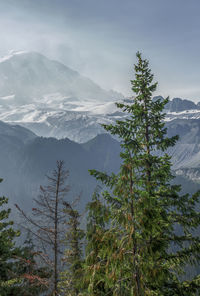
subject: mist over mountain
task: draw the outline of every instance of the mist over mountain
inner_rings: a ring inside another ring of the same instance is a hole
[[[117,119],[122,119],[127,115],[117,110],[114,102],[119,101],[131,102],[132,100],[112,91],[107,92],[87,78],[83,77],[77,72],[58,62],[50,60],[43,55],[33,52],[21,52],[12,54],[0,60],[0,119],[4,121],[0,123],[0,173],[4,180],[2,187],[4,193],[10,196],[12,203],[15,199],[29,205],[38,191],[39,185],[46,181],[44,175],[54,168],[57,159],[63,159],[70,171],[69,182],[73,189],[73,193],[77,194],[82,191],[84,203],[90,199],[92,192],[97,182],[89,175],[88,170],[94,168],[110,172],[118,170],[120,164],[119,159],[120,147],[119,143],[108,135],[102,135],[104,131],[100,123],[113,123]],[[167,113],[166,120],[169,135],[180,134],[180,139],[176,146],[169,150],[172,159],[174,172],[180,178],[185,178],[193,182],[198,182],[200,175],[200,103],[195,103],[187,99],[174,98],[166,105],[165,112]]]
[[[61,139],[66,137],[74,141],[82,143],[86,142],[99,134],[104,133],[101,123],[112,123],[117,119],[121,118],[126,115],[117,111],[115,104],[116,101],[127,100],[120,94],[113,91],[107,92],[89,79],[82,76],[77,72],[56,61],[53,61],[38,53],[34,52],[15,52],[0,60],[0,120],[9,123],[18,124],[31,130],[39,136],[54,137]],[[179,98],[175,98],[167,104],[166,109],[167,115],[166,120],[169,121],[175,119],[195,119],[200,118],[200,104],[196,104],[189,100],[183,100]]]
[[[116,119],[123,118],[124,114],[118,111],[115,105],[115,101],[130,101],[115,91],[106,91],[89,79],[82,76],[77,72],[56,61],[53,61],[38,53],[34,52],[14,52],[0,60],[0,120],[8,123],[17,124],[28,128],[39,136],[54,137],[61,139],[66,137],[76,142],[83,143],[104,132],[101,123],[113,123]],[[174,98],[166,105],[167,121],[175,119],[195,119],[200,118],[200,103],[196,104],[192,101],[178,98]]]
[[[85,144],[78,144],[68,139],[58,140],[54,138],[48,138],[38,137],[27,129],[17,126],[13,126],[0,122],[0,175],[4,180],[1,185],[1,193],[9,197],[9,202],[12,207],[16,203],[18,203],[27,209],[31,209],[32,204],[39,191],[39,186],[46,183],[46,174],[51,174],[56,165],[57,160],[65,160],[65,168],[69,170],[69,177],[68,182],[70,185],[71,191],[68,198],[72,199],[82,192],[81,203],[82,210],[85,205],[91,198],[92,193],[97,184],[95,178],[91,177],[88,170],[94,168],[109,172],[119,170],[119,158],[120,148],[119,143],[108,135],[101,135],[90,141]]]
[[[64,160],[66,169],[68,169],[70,173],[68,181],[72,190],[68,199],[72,199],[79,194],[82,193],[80,208],[83,209],[85,205],[91,198],[93,191],[97,185],[96,179],[89,175],[88,169],[95,169],[109,173],[114,172],[118,172],[120,165],[120,143],[107,134],[98,135],[98,136],[84,144],[80,144],[67,139],[60,140],[53,138],[48,138],[38,137],[33,133],[25,128],[18,126],[13,126],[0,121],[0,175],[4,180],[1,186],[1,192],[9,197],[10,207],[17,203],[30,211],[33,204],[33,200],[38,194],[40,184],[46,184],[45,174],[50,174],[55,167],[57,160]],[[200,120],[175,120],[167,123],[169,137],[178,133],[181,137],[176,146],[172,148],[168,151],[172,158],[174,174],[179,178],[178,182],[182,184],[185,191],[193,192],[198,186],[200,174]],[[15,210],[13,214],[17,214]]]
[[[47,58],[43,55],[35,52],[14,52],[0,60],[0,95],[3,100],[10,96],[14,96],[11,101],[16,104],[30,103],[35,100],[45,98],[46,95],[58,93],[62,96],[70,97],[74,97],[74,99],[88,99],[106,101],[112,100],[114,96],[120,97],[120,93],[106,91],[89,79],[80,75],[78,72],[73,70],[59,62]]]
[[[63,138],[67,137],[78,142],[85,142],[102,132],[99,122],[112,122],[106,114],[112,112],[116,109],[114,102],[123,98],[122,95],[114,91],[106,91],[89,79],[80,75],[79,73],[56,61],[53,61],[38,53],[34,52],[16,52],[0,60],[0,120],[7,122],[21,125],[30,129],[38,135],[43,136],[52,136],[58,138]]]

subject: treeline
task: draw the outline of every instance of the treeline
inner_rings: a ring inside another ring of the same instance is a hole
[[[26,222],[21,226],[28,231],[29,235],[23,247],[16,247],[15,242],[16,238],[20,233],[13,228],[12,222],[8,222],[10,210],[3,208],[0,212],[0,295],[52,295],[56,296],[61,295],[79,296],[83,295],[134,296],[193,296],[200,295],[200,275],[198,274],[191,278],[184,276],[188,266],[194,266],[199,264],[200,256],[200,239],[197,231],[200,225],[200,217],[198,206],[200,193],[180,195],[180,185],[172,185],[172,174],[170,158],[166,151],[170,147],[175,145],[178,136],[169,138],[165,127],[163,110],[169,99],[152,100],[152,94],[157,87],[147,61],[137,52],[137,63],[135,67],[135,79],[131,81],[135,98],[129,103],[117,103],[117,107],[128,115],[125,120],[117,120],[115,124],[103,125],[106,131],[117,137],[121,144],[121,165],[119,173],[110,175],[94,170],[89,171],[102,185],[94,192],[91,202],[87,205],[86,213],[81,213],[77,210],[80,197],[73,199],[69,199],[69,187],[67,183],[68,174],[62,161],[58,161],[55,169],[48,179],[47,185],[40,188],[40,194],[35,200],[36,205],[30,216],[24,212],[20,205],[16,206]],[[87,216],[87,224],[84,230],[80,227],[83,214]],[[3,196],[0,200],[1,208],[8,200]]]

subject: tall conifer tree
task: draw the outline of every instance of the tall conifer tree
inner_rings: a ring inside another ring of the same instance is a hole
[[[187,281],[181,281],[180,279],[186,265],[196,263],[200,258],[200,238],[194,235],[192,231],[200,225],[200,216],[196,209],[199,198],[199,191],[192,196],[186,195],[180,196],[180,186],[171,185],[172,175],[170,157],[166,152],[169,147],[174,146],[178,138],[177,136],[171,138],[167,137],[167,131],[165,127],[163,109],[169,99],[162,99],[153,100],[152,95],[158,84],[153,82],[153,77],[147,61],[143,59],[138,51],[135,69],[135,78],[132,82],[132,89],[136,96],[128,103],[117,103],[118,107],[128,115],[126,120],[118,120],[115,125],[103,125],[106,130],[121,140],[121,155],[122,162],[119,174],[110,176],[92,169],[91,174],[111,189],[103,193],[105,199],[110,208],[110,229],[104,232],[104,242],[112,232],[113,242],[109,248],[100,248],[98,256],[107,259],[105,272],[106,286],[112,291],[109,295],[139,296],[150,295],[179,295],[183,296],[196,295],[200,286],[200,276]],[[179,235],[174,229],[179,226]],[[97,272],[94,265],[93,275]]]
[[[88,219],[86,235],[87,242],[86,247],[85,270],[84,276],[85,282],[88,287],[88,291],[86,295],[96,295],[98,296],[109,295],[110,290],[106,286],[105,272],[106,266],[106,261],[103,252],[102,253],[103,248],[109,248],[110,242],[107,234],[106,240],[104,240],[104,234],[109,227],[109,210],[105,203],[102,199],[100,192],[99,194],[100,188],[95,190],[92,200],[87,206],[88,214]]]
[[[64,211],[68,218],[66,235],[65,238],[65,242],[66,248],[62,259],[64,263],[64,271],[60,273],[60,278],[59,287],[61,295],[65,295],[74,296],[82,295],[81,293],[83,290],[83,251],[82,249],[83,245],[82,240],[84,236],[84,231],[80,227],[80,215],[78,211],[74,209],[74,205],[72,205],[68,202],[64,202],[64,207],[65,205]]]
[[[14,230],[12,224],[13,226],[13,222],[8,220],[10,213],[10,211],[12,210],[3,208],[8,202],[8,199],[5,197],[0,197],[0,207],[2,208],[0,212],[0,295],[4,296],[9,295],[15,291],[15,284],[18,283],[19,277],[13,271],[13,266],[15,263],[15,257],[18,253],[18,251],[15,247],[14,239],[19,235],[19,232]],[[2,182],[2,179],[0,179],[0,182]]]
[[[49,275],[49,273],[47,269],[37,266],[35,259],[35,255],[32,251],[31,246],[27,245],[27,243],[22,247],[15,247],[15,239],[19,236],[20,232],[13,229],[13,221],[9,221],[10,209],[5,208],[9,200],[5,197],[0,197],[0,208],[2,208],[0,212],[0,296],[16,295],[27,296],[40,294],[40,292],[47,290],[46,280]],[[0,178],[0,183],[2,180]]]

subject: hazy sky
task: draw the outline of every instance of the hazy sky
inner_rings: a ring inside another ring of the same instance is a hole
[[[141,51],[145,58],[149,59],[152,70],[159,83],[158,93],[162,95],[176,96],[189,99],[200,102],[200,0],[76,0],[0,0],[0,56],[7,54],[11,50],[27,50],[38,51],[49,57],[63,62],[70,67],[89,77],[106,89],[114,89],[130,95],[130,80],[133,76],[133,65],[136,61],[135,56],[136,51]]]

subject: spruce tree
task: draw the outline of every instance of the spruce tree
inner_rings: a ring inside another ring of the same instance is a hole
[[[8,202],[8,198],[4,197],[0,197],[0,206],[2,209],[0,212],[0,295],[3,296],[15,295],[26,296],[38,295],[43,291],[47,290],[47,279],[50,275],[49,271],[46,268],[40,267],[36,264],[36,255],[33,250],[33,246],[26,242],[22,247],[15,247],[16,238],[20,235],[20,231],[14,230],[13,221],[8,221],[11,209],[5,209]],[[0,182],[2,182],[1,178]]]
[[[195,264],[200,258],[200,238],[194,235],[194,230],[200,225],[200,216],[196,206],[199,200],[199,192],[191,196],[187,195],[180,196],[180,186],[171,184],[173,177],[171,167],[170,157],[166,151],[169,147],[174,146],[179,136],[168,138],[164,122],[165,114],[163,110],[168,98],[163,100],[159,99],[153,101],[152,96],[158,84],[153,82],[153,77],[147,60],[143,59],[138,51],[135,69],[135,79],[131,81],[135,97],[128,103],[117,103],[117,107],[127,114],[126,120],[117,120],[115,124],[103,125],[106,130],[120,139],[122,151],[120,155],[122,162],[119,173],[109,176],[105,173],[92,170],[92,174],[110,189],[102,193],[110,209],[110,228],[104,233],[103,241],[109,240],[111,233],[113,237],[109,248],[101,247],[98,256],[106,258],[106,267],[105,271],[106,287],[113,291],[108,295],[130,295],[134,296],[153,295],[169,295],[177,296],[196,295],[200,286],[200,275],[188,281],[182,281],[181,277],[187,264]],[[93,276],[98,272],[93,265]],[[174,231],[178,226],[179,232]]]
[[[62,260],[64,264],[64,271],[60,273],[60,278],[59,287],[61,295],[65,295],[76,296],[80,295],[83,290],[83,251],[82,249],[83,245],[82,241],[84,236],[84,231],[80,227],[80,215],[78,211],[74,209],[74,205],[72,205],[68,202],[64,202],[64,211],[68,219],[67,225],[67,231],[65,237],[65,244],[66,248]]]
[[[104,242],[104,234],[109,227],[108,223],[109,221],[109,209],[103,201],[100,192],[100,188],[97,188],[94,193],[91,202],[87,206],[88,215],[87,220],[86,241],[87,239],[86,250],[85,263],[84,278],[85,282],[88,287],[87,295],[96,295],[98,296],[109,295],[109,289],[107,289],[105,282],[106,282],[105,277],[106,262],[106,258],[104,257],[103,248],[109,248],[110,242],[107,238]]]
[[[13,271],[13,266],[15,263],[15,257],[18,253],[17,248],[15,248],[14,238],[15,239],[18,235],[19,237],[19,232],[14,230],[12,224],[13,226],[13,222],[8,220],[10,213],[11,209],[5,209],[4,206],[8,203],[8,199],[5,197],[0,197],[0,207],[4,207],[3,208],[0,212],[0,295],[4,296],[9,295],[15,291],[15,286],[17,282],[18,284],[19,279],[18,275],[16,275]],[[2,181],[2,179],[0,179],[0,184]]]
[[[44,266],[40,264],[39,260],[38,252],[35,251],[35,247],[33,243],[31,238],[28,238],[24,243],[22,247],[19,247],[18,255],[12,270],[14,273],[20,276],[20,283],[15,291],[16,295],[25,296],[34,296],[41,295],[49,290],[49,278],[51,278],[51,272],[49,268]]]

